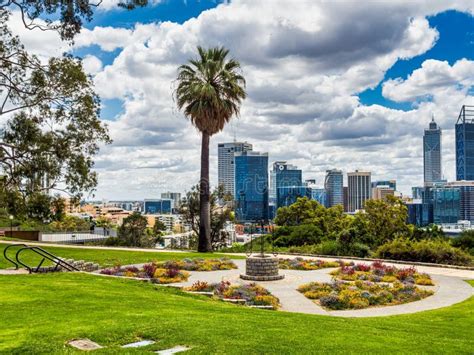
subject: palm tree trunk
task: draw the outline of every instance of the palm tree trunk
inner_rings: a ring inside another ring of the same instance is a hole
[[[201,162],[200,194],[200,220],[199,233],[198,252],[208,252],[212,251],[212,247],[210,239],[210,201],[209,166],[209,145],[210,137],[207,132],[203,132],[202,135]]]

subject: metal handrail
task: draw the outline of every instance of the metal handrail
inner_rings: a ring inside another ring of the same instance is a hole
[[[10,259],[4,254],[7,260],[8,260],[17,266],[17,270],[19,265],[21,265],[27,269],[30,273],[34,272],[38,272],[43,262],[47,259],[55,263],[55,270],[57,270],[59,266],[63,267],[69,271],[81,271],[71,264],[66,262],[53,254],[39,247],[35,246],[30,246],[23,244],[18,244],[15,246],[23,246],[23,248],[19,249],[15,255],[16,263]],[[30,250],[39,255],[43,257],[39,264],[36,268],[31,267],[20,260],[19,255],[25,250]]]
[[[27,247],[27,245],[25,244],[19,243],[21,244],[13,244],[9,245],[5,248],[3,252],[4,256],[5,259],[15,265],[15,270],[18,270],[19,266],[14,260],[10,259],[7,255],[7,250],[12,247],[23,246],[23,247]]]

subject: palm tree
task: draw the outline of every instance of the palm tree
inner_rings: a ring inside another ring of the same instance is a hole
[[[227,58],[229,51],[223,47],[206,49],[198,46],[199,59],[190,60],[188,64],[182,65],[178,68],[177,86],[175,93],[178,108],[184,111],[185,115],[202,134],[200,190],[200,218],[198,251],[203,252],[212,251],[210,236],[210,203],[209,170],[209,138],[223,129],[233,116],[239,116],[241,101],[246,97],[245,86],[245,80],[241,73],[240,63],[236,60]]]

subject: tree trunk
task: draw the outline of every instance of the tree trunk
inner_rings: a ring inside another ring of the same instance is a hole
[[[198,252],[211,252],[212,250],[210,235],[210,201],[209,166],[209,145],[210,137],[207,132],[203,132],[202,135],[201,162],[200,192],[200,220],[199,233]]]

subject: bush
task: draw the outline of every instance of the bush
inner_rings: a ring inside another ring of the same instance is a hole
[[[375,254],[376,257],[381,258],[397,260],[414,261],[434,263],[460,265],[468,265],[472,263],[472,257],[468,254],[460,249],[454,247],[447,241],[438,239],[432,240],[427,240],[413,241],[402,238],[399,238],[384,244],[379,247]]]
[[[474,231],[463,231],[459,237],[452,239],[452,244],[453,246],[464,250],[472,255],[474,255]]]

